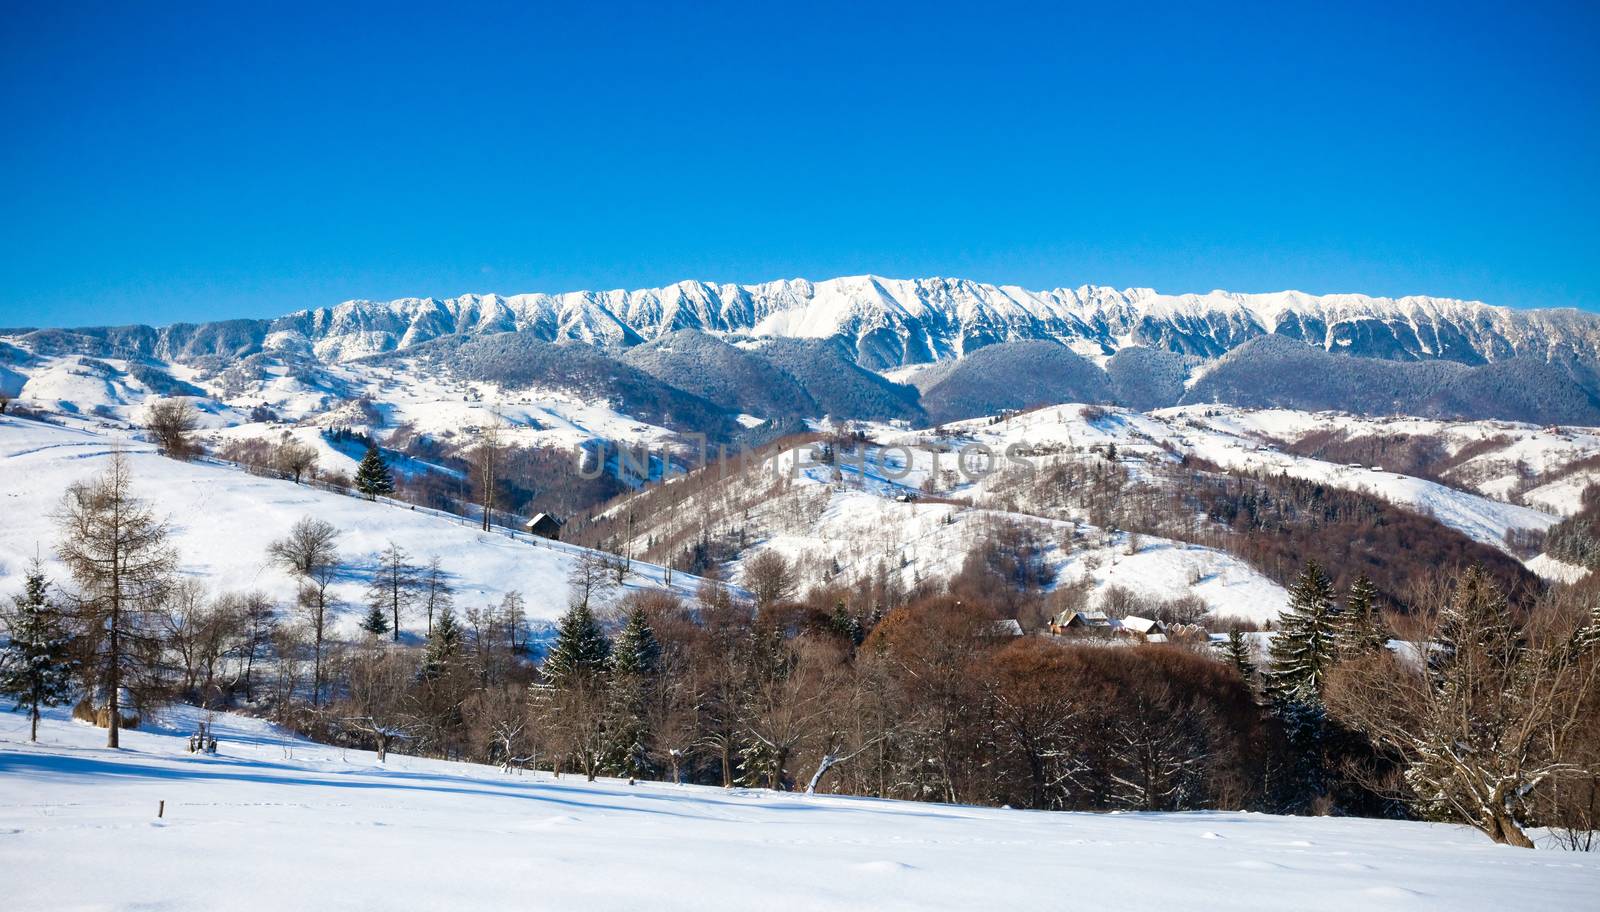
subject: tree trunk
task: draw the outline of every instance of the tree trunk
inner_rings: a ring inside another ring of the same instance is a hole
[[[119,748],[120,716],[120,667],[121,661],[118,628],[120,621],[115,605],[112,611],[109,639],[110,673],[109,678],[108,713],[108,734],[107,747],[115,749]]]
[[[1493,811],[1481,828],[1496,843],[1522,848],[1532,849],[1536,846],[1510,815],[1503,812]]]
[[[833,754],[829,753],[822,758],[809,781],[805,790],[806,795],[815,794],[817,786],[825,775],[837,761]]]

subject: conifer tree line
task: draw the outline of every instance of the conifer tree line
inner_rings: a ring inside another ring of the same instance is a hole
[[[35,566],[5,616],[8,637],[0,657],[0,689],[27,714],[70,703],[118,744],[118,732],[171,699],[265,716],[319,740],[368,749],[492,763],[517,771],[1052,809],[1133,810],[1241,809],[1411,817],[1468,823],[1499,842],[1527,846],[1532,826],[1591,828],[1600,774],[1600,615],[1593,587],[1559,587],[1527,607],[1510,604],[1493,576],[1475,567],[1443,575],[1409,615],[1380,610],[1373,585],[1358,573],[1346,588],[1314,561],[1301,568],[1277,632],[1215,635],[1178,623],[1164,645],[1001,634],[994,621],[1017,615],[1016,589],[1046,584],[1026,567],[980,547],[968,561],[970,572],[943,589],[813,582],[772,550],[745,561],[737,589],[709,569],[693,598],[634,586],[624,559],[589,550],[573,562],[558,623],[538,636],[526,623],[530,606],[514,591],[495,604],[459,604],[449,569],[391,543],[369,567],[363,604],[341,603],[333,584],[355,571],[340,549],[341,530],[312,515],[295,522],[262,558],[295,586],[288,604],[259,592],[209,592],[180,574],[163,519],[137,493],[125,458],[117,455],[105,473],[68,491],[57,514],[59,581]]]

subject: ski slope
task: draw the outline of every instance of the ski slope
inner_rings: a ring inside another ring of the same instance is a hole
[[[525,597],[531,622],[555,619],[566,608],[567,576],[581,548],[499,531],[486,533],[459,519],[391,503],[367,501],[206,462],[180,462],[158,455],[150,445],[125,436],[0,417],[0,549],[0,598],[21,589],[20,573],[37,553],[55,578],[65,581],[63,572],[50,560],[58,532],[51,517],[68,485],[101,473],[113,449],[120,448],[131,458],[135,492],[167,518],[184,573],[204,582],[211,591],[262,590],[288,605],[295,594],[293,579],[267,563],[266,548],[305,515],[326,520],[342,531],[338,547],[347,569],[334,588],[335,597],[348,606],[361,605],[376,557],[393,540],[421,563],[436,554],[455,585],[457,609],[498,602],[507,591],[517,590]],[[663,587],[664,575],[660,567],[635,562],[628,587]],[[673,588],[692,596],[700,580],[674,573]],[[341,623],[353,630],[359,611],[350,610]]]
[[[384,910],[800,910],[1147,909],[1226,908],[1238,910],[1591,909],[1600,889],[1600,856],[1501,847],[1462,827],[1349,818],[1293,818],[1226,812],[1103,815],[1022,811],[607,780],[504,774],[495,768],[391,755],[384,767],[370,753],[318,745],[285,736],[259,720],[218,715],[216,757],[189,755],[183,742],[201,712],[178,706],[151,729],[124,732],[124,750],[103,749],[104,733],[54,711],[31,746],[22,714],[0,714],[0,858],[6,870],[3,906],[9,910]]]

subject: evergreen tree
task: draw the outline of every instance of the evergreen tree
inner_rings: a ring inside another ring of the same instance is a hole
[[[1272,641],[1270,652],[1273,666],[1269,676],[1269,687],[1279,699],[1318,702],[1333,657],[1338,618],[1332,600],[1332,584],[1314,560],[1307,564],[1290,592],[1290,604],[1281,618],[1280,629]]]
[[[1364,574],[1351,585],[1339,623],[1336,639],[1337,653],[1342,657],[1352,657],[1380,652],[1384,649],[1388,638],[1376,603],[1377,589]]]
[[[1521,646],[1520,637],[1513,622],[1508,604],[1491,577],[1481,565],[1473,565],[1459,582],[1454,596],[1441,614],[1436,639],[1442,657],[1446,659],[1469,647],[1495,660],[1503,660]]]
[[[48,582],[39,563],[35,561],[27,572],[24,592],[14,597],[14,607],[5,618],[10,640],[0,653],[0,693],[15,700],[14,710],[27,710],[30,720],[30,740],[35,742],[42,708],[59,705],[69,700],[72,692],[72,679],[78,665],[70,655],[71,640],[58,609],[48,598]]]
[[[846,639],[854,646],[860,646],[864,640],[865,634],[863,627],[859,619],[849,612],[843,601],[838,601],[829,620],[829,627],[831,631],[842,638]]]
[[[1252,659],[1249,645],[1241,632],[1236,629],[1229,632],[1225,655],[1228,661],[1239,673],[1246,683],[1253,683],[1256,675],[1256,668]]]
[[[629,613],[627,621],[618,636],[613,656],[613,669],[617,675],[651,676],[656,672],[660,656],[660,645],[642,607],[635,606]]]
[[[607,763],[620,774],[632,777],[644,777],[651,774],[650,747],[652,736],[649,711],[660,660],[660,645],[643,609],[636,605],[629,613],[627,622],[618,636],[613,654],[607,730],[611,741]]]
[[[376,447],[369,447],[358,467],[355,482],[357,490],[370,501],[394,492],[394,480],[391,471]]]
[[[610,645],[593,613],[585,603],[580,602],[573,605],[559,622],[555,642],[545,660],[543,668],[545,675],[554,683],[559,684],[572,676],[594,676],[608,671],[610,656]]]
[[[368,612],[359,626],[362,630],[375,636],[381,636],[389,632],[390,628],[388,618],[382,604],[371,604]]]
[[[1333,738],[1322,697],[1323,686],[1335,655],[1335,640],[1339,619],[1333,605],[1332,583],[1313,560],[1308,563],[1290,591],[1291,598],[1269,650],[1272,666],[1265,679],[1274,714],[1279,718],[1293,750],[1294,763],[1284,784],[1283,809],[1292,812],[1302,811],[1329,792],[1330,766],[1329,752]]]
[[[428,639],[421,675],[426,678],[436,678],[444,674],[460,652],[463,637],[461,628],[454,617],[453,611],[446,609],[436,619],[432,635]]]

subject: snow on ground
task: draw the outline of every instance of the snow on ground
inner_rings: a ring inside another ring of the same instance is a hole
[[[1085,582],[1095,594],[1114,584],[1148,597],[1167,599],[1187,593],[1200,597],[1218,614],[1264,622],[1275,619],[1287,604],[1288,592],[1241,560],[1222,551],[1151,536],[1140,536],[1136,553],[1129,553],[1129,537],[1087,525],[946,502],[894,499],[909,496],[917,490],[910,482],[931,475],[931,452],[871,449],[856,462],[842,456],[834,466],[814,464],[799,450],[788,450],[751,469],[755,476],[730,480],[733,485],[761,485],[776,475],[790,479],[789,486],[740,514],[739,523],[763,540],[746,550],[738,566],[763,551],[774,550],[794,562],[814,562],[813,573],[840,572],[847,580],[872,576],[880,565],[908,588],[929,580],[947,579],[958,572],[973,546],[986,539],[997,522],[1013,522],[1037,528],[1048,546],[1045,555],[1056,576],[1055,586]],[[944,456],[942,465],[954,465],[954,456]]]
[[[1176,453],[1189,453],[1227,468],[1262,470],[1325,483],[1337,487],[1365,492],[1427,515],[1485,544],[1503,548],[1507,529],[1546,529],[1559,519],[1549,513],[1477,495],[1429,481],[1371,467],[1353,467],[1285,453],[1261,441],[1265,432],[1293,438],[1320,417],[1302,412],[1230,410],[1213,407],[1182,407],[1143,414],[1116,409],[1097,409],[1104,417],[1085,417],[1085,406],[1066,405],[1035,410],[999,422],[983,419],[949,425],[947,431],[970,443],[983,444],[1002,454],[1011,446],[1033,447],[1050,446],[1078,452],[1113,444],[1125,454],[1155,459],[1176,459]],[[899,442],[931,439],[926,432],[911,434],[889,432],[884,439]],[[1595,439],[1596,451],[1600,451],[1600,438]]]
[[[1314,431],[1339,430],[1352,437],[1402,435],[1435,437],[1452,456],[1472,445],[1483,450],[1450,470],[1446,478],[1494,499],[1508,499],[1529,478],[1558,475],[1566,466],[1600,454],[1600,429],[1571,426],[1544,427],[1523,423],[1491,420],[1457,421],[1404,417],[1364,417],[1328,412],[1313,413],[1279,409],[1257,410],[1212,406],[1187,406],[1155,413],[1236,435],[1282,441],[1292,441]],[[1560,489],[1539,493],[1532,489],[1523,495],[1527,503],[1550,512],[1568,514],[1576,510],[1583,482],[1576,482],[1569,499]],[[1590,481],[1600,478],[1600,471],[1578,472],[1579,477]]]
[[[456,584],[458,608],[498,601],[507,590],[523,593],[531,620],[550,620],[566,609],[567,574],[581,548],[503,532],[486,533],[459,519],[391,503],[373,502],[202,462],[181,463],[156,454],[150,445],[127,438],[0,416],[0,509],[6,519],[0,526],[0,597],[21,588],[20,573],[36,553],[49,559],[57,534],[51,516],[67,486],[100,473],[113,449],[121,447],[132,460],[135,493],[168,518],[184,572],[203,581],[214,592],[260,588],[287,604],[295,593],[291,578],[267,563],[265,549],[304,515],[324,519],[343,531],[337,546],[350,569],[335,587],[335,596],[349,605],[359,605],[378,554],[393,540],[421,563],[436,554]],[[637,562],[629,586],[661,587],[662,570]],[[675,573],[673,587],[692,595],[700,580]],[[353,628],[358,612],[350,611],[344,621]],[[64,578],[60,567],[52,567],[53,576]]]
[[[52,711],[37,746],[26,744],[26,720],[19,714],[0,714],[0,858],[6,867],[6,909],[277,910],[715,910],[1230,909],[1242,910],[1591,909],[1600,889],[1600,855],[1502,847],[1463,827],[1347,818],[1292,818],[1248,813],[1108,814],[1037,812],[689,786],[502,773],[491,767],[391,756],[383,766],[368,752],[316,745],[284,735],[260,720],[217,716],[218,756],[189,755],[183,740],[203,714],[178,706],[151,729],[124,732],[124,750],[104,749],[104,733]]]
[[[1538,575],[1546,579],[1567,583],[1574,583],[1588,575],[1590,571],[1584,567],[1568,563],[1546,554],[1541,554],[1525,562],[1527,567]]]

